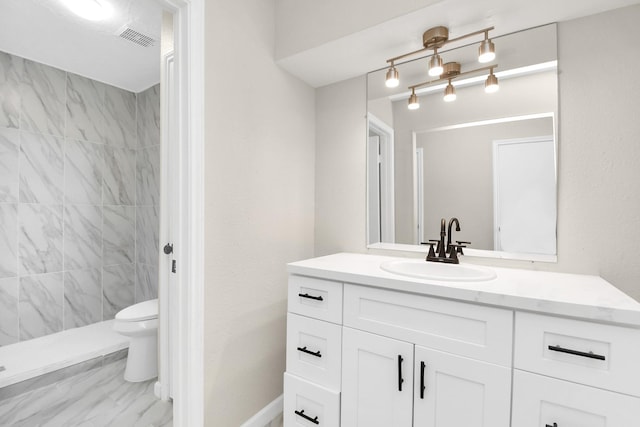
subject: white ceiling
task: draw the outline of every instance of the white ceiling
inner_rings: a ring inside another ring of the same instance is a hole
[[[495,26],[492,36],[502,35],[529,28],[550,23],[564,21],[626,6],[640,2],[639,0],[442,0],[419,10],[352,34],[277,60],[278,64],[314,87],[319,87],[361,75],[386,66],[386,59],[422,48],[422,34],[425,30],[434,26],[444,25],[448,27],[452,38],[487,27]]]
[[[160,35],[162,10],[157,0],[107,0],[113,5],[114,13],[109,19],[97,22],[88,21],[73,14],[58,0],[0,0],[0,50],[42,63],[131,91],[140,92],[160,81]],[[137,31],[151,36],[158,41],[154,46],[146,48],[118,37],[119,29],[128,24]]]

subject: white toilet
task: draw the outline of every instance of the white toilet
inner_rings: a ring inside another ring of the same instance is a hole
[[[158,318],[158,300],[154,299],[139,303],[126,308],[117,313],[115,317],[114,330],[123,335],[130,337],[130,343],[124,378],[127,382],[139,382],[151,379],[157,376],[157,340]]]

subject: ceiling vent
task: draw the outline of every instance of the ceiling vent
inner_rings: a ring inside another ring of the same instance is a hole
[[[148,35],[133,29],[133,28],[126,26],[120,30],[118,35],[122,38],[143,47],[147,47],[154,46],[158,41],[152,37]]]

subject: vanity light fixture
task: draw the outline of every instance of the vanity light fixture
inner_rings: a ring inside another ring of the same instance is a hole
[[[419,109],[420,107],[419,101],[414,89],[412,89],[412,93],[409,98],[408,105],[408,109],[413,110]]]
[[[450,102],[455,101],[457,96],[456,95],[455,89],[451,82],[451,80],[449,80],[449,82],[445,89],[445,93],[443,99],[446,102]]]
[[[387,87],[392,88],[396,88],[399,84],[399,74],[393,63],[391,63],[391,68],[387,71],[386,75],[386,79],[385,83]]]
[[[487,78],[485,82],[485,92],[488,93],[494,93],[498,91],[499,89],[498,80],[494,73],[493,72],[493,67],[490,68],[490,73]]]
[[[486,63],[490,62],[494,60],[496,56],[495,51],[495,46],[493,42],[488,38],[488,30],[485,34],[485,39],[480,43],[479,48],[479,52],[478,61],[481,63]]]

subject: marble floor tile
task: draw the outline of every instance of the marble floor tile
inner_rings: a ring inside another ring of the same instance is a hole
[[[136,209],[136,262],[151,265],[158,265],[159,251],[159,224],[158,209],[154,206],[138,206]]]
[[[103,252],[102,257],[103,261],[103,265],[128,264],[135,262],[135,206],[104,206],[103,225]]]
[[[105,143],[105,135],[104,128],[105,120],[104,107],[105,91],[106,85],[102,83],[71,73],[67,73],[67,85],[66,89],[67,97],[66,102],[67,120],[65,136],[70,139],[100,143]]]
[[[136,163],[136,204],[139,206],[143,205],[146,206],[159,206],[160,166],[160,146],[156,145],[137,150]]]
[[[105,101],[105,144],[115,147],[127,147],[132,149],[136,148],[136,95],[132,92],[127,91],[111,86],[106,86]]]
[[[137,135],[138,147],[146,147],[160,144],[160,85],[158,84],[138,94],[137,95]]]
[[[119,361],[79,374],[56,383],[0,402],[0,425],[53,427],[54,426],[89,426],[93,427],[114,426],[172,426],[172,404],[158,400],[153,394],[153,386],[155,379],[141,383],[129,383],[123,380],[123,376],[126,360]]]
[[[0,127],[15,128],[19,128],[20,108],[21,103],[20,98],[20,83],[24,70],[24,59],[4,52],[0,52]]]
[[[19,169],[20,137],[20,131],[16,129],[0,128],[0,203],[17,203],[19,200]]]
[[[62,205],[18,204],[18,268],[20,276],[34,274],[62,271],[63,263],[63,218]]]
[[[10,204],[0,203],[0,223],[2,226],[0,229],[0,278],[17,276],[18,254],[18,204]]]
[[[63,278],[63,273],[51,273],[39,275],[20,277],[19,298],[19,320],[20,340],[24,340],[38,337],[61,331],[62,327]]]
[[[24,60],[24,71],[20,86],[21,102],[20,128],[44,134],[59,136],[64,136],[65,112],[65,101],[66,75],[64,71],[28,60]]]
[[[67,139],[65,142],[65,171],[64,186],[66,202],[76,204],[87,204],[100,205],[102,201],[103,157],[103,149],[101,145],[88,142],[71,140]]]
[[[70,270],[102,267],[102,228],[103,214],[101,206],[83,205],[71,205],[67,204],[64,208],[64,270]]]
[[[136,273],[135,264],[126,264],[124,265],[103,266],[103,320],[109,320],[114,318],[117,312],[135,303],[135,277]]]
[[[100,268],[92,268],[94,269],[66,271],[64,274],[64,308],[63,329],[68,329],[88,325],[102,320],[102,273]]]
[[[136,179],[136,150],[132,150],[127,148],[121,148],[105,147],[104,154],[103,187],[103,203],[106,205],[135,205]]]
[[[148,300],[158,298],[158,267],[145,264],[137,263],[136,266],[136,279],[135,302],[137,303]]]
[[[10,278],[0,279],[0,346],[14,343],[19,341],[18,304],[18,277]]]
[[[22,131],[21,136],[19,174],[20,178],[19,189],[20,202],[28,203],[63,204],[64,165],[63,146],[62,139],[51,136]]]

